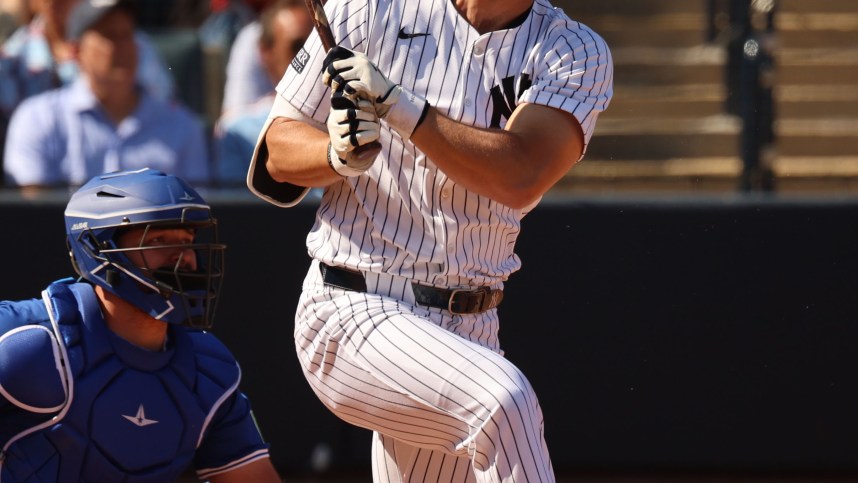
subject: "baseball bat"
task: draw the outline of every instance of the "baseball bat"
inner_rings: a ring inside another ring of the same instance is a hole
[[[326,14],[323,7],[323,0],[305,0],[306,5],[311,15],[314,26],[321,40],[325,52],[327,52],[335,46],[336,46],[336,42],[331,30]]]
[[[311,15],[315,30],[318,34],[324,50],[326,53],[336,46],[336,41],[334,37],[324,9],[324,5],[322,0],[305,0],[306,5]],[[381,149],[381,145],[377,140],[370,143],[356,147],[353,153],[361,160],[377,156]],[[332,96],[331,103],[333,107],[341,109],[351,107],[355,107],[353,103],[339,92],[335,92]]]

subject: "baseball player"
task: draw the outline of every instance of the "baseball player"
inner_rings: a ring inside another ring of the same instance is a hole
[[[240,369],[227,348],[203,328],[210,326],[221,283],[223,245],[216,242],[216,223],[205,201],[184,181],[157,171],[147,169],[95,177],[72,196],[65,213],[67,240],[74,268],[82,278],[61,280],[48,286],[40,299],[0,303],[0,482],[173,482],[192,464],[200,478],[213,482],[280,482],[252,416],[248,400],[238,389]]]
[[[555,480],[543,433],[543,418],[536,395],[522,372],[504,358],[499,344],[497,306],[502,302],[504,281],[521,266],[514,247],[521,220],[584,153],[597,118],[612,98],[612,58],[603,38],[543,0],[332,0],[324,6],[339,47],[323,52],[318,36],[312,34],[280,82],[269,119],[260,136],[247,178],[250,191],[279,206],[294,206],[311,187],[326,187],[307,245],[312,261],[296,313],[295,343],[306,378],[321,401],[342,420],[373,431],[372,468],[375,481],[550,482]]]

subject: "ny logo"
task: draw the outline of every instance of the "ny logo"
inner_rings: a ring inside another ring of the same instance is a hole
[[[515,88],[515,76],[503,78],[500,86],[496,85],[490,91],[493,103],[493,112],[490,127],[495,128],[500,128],[500,124],[501,118],[509,119],[513,111],[517,105],[517,99],[523,92],[531,86],[531,80],[528,74],[522,73],[517,92]]]

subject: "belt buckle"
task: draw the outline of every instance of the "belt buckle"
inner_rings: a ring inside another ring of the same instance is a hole
[[[455,315],[463,315],[477,313],[481,310],[488,292],[488,288],[482,287],[476,290],[462,289],[452,289],[448,304],[447,310]],[[479,301],[476,305],[469,304],[461,311],[455,310],[453,306],[457,296],[461,294],[468,297],[473,296],[480,296]]]

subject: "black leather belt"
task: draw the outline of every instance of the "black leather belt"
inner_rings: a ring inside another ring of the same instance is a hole
[[[456,314],[472,314],[484,312],[498,306],[503,298],[503,290],[481,287],[474,289],[445,289],[411,282],[416,303],[425,306],[444,309]],[[319,267],[325,284],[331,286],[351,291],[366,292],[368,287],[362,273],[338,267],[329,266],[320,262]]]

